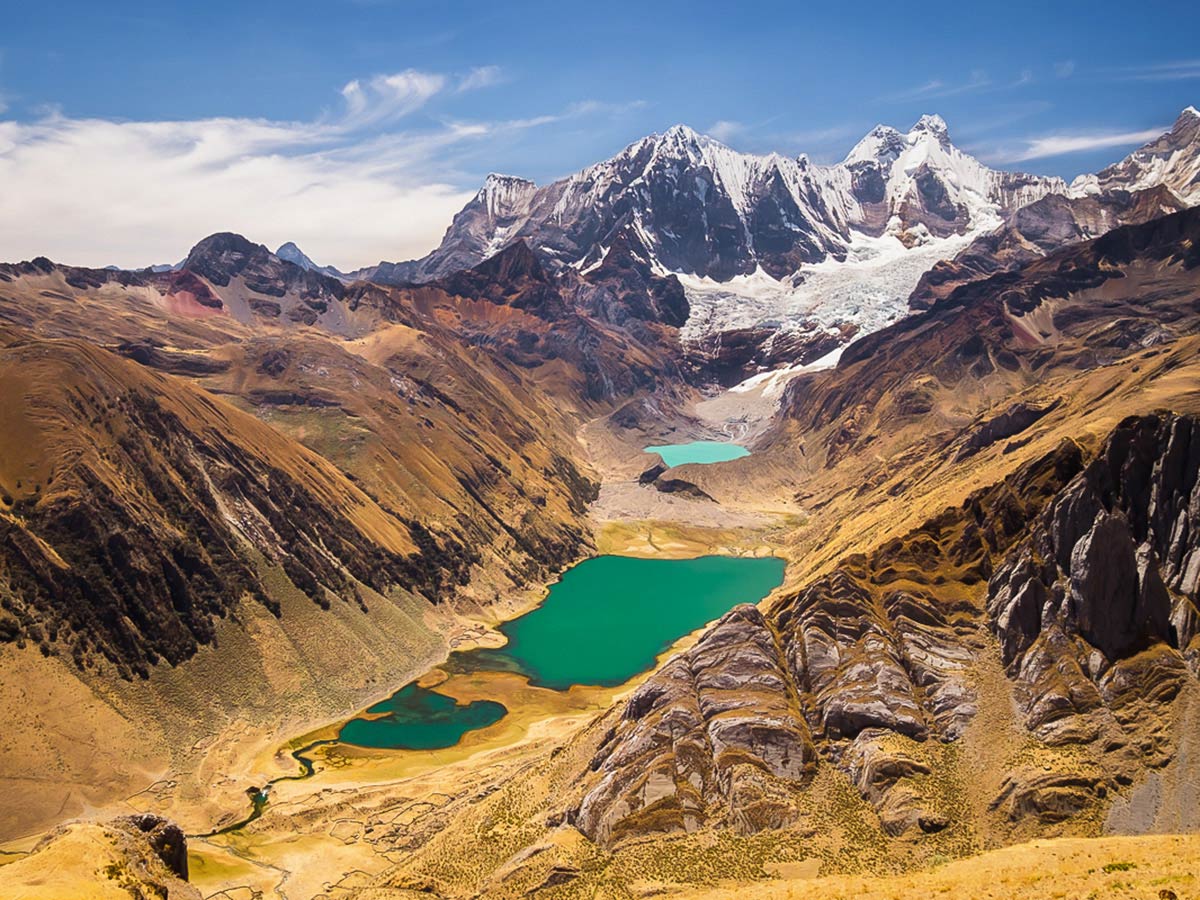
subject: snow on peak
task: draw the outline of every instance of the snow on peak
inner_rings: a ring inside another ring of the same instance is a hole
[[[1194,117],[1200,118],[1200,110],[1193,106],[1187,106],[1183,111],[1182,115],[1190,115]]]
[[[883,164],[893,161],[900,153],[904,147],[903,135],[893,127],[879,124],[858,142],[843,161],[843,165],[865,162],[876,162]]]
[[[319,268],[294,242],[288,241],[280,246],[275,253],[277,257],[306,269],[315,270]]]
[[[684,124],[676,124],[667,130],[662,136],[665,139],[690,142],[698,142],[701,136],[695,130]]]
[[[488,174],[485,180],[483,190],[506,189],[514,187],[528,186],[531,187],[535,186],[533,182],[520,177],[497,173],[492,172]]]
[[[949,142],[948,126],[941,116],[934,114],[925,114],[919,119],[910,130],[910,136],[925,133],[929,134],[944,142]]]
[[[511,216],[523,210],[536,191],[536,186],[533,182],[523,178],[495,173],[490,173],[485,180],[484,184],[477,195],[477,199],[484,205],[491,216]]]

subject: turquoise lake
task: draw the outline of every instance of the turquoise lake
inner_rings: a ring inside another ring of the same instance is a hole
[[[508,640],[505,647],[453,654],[443,668],[450,673],[489,671],[516,672],[527,676],[532,684],[563,691],[574,685],[616,686],[652,667],[658,655],[676,641],[739,604],[757,602],[783,581],[784,563],[782,559],[710,556],[684,560],[599,556],[568,569],[540,607],[499,627]],[[432,749],[453,746],[466,732],[491,725],[508,712],[502,704],[483,700],[460,706],[451,698],[412,683],[367,711],[381,718],[355,718],[342,727],[338,740],[360,746],[400,749]]]
[[[668,467],[672,467],[689,463],[716,463],[740,458],[750,455],[750,451],[742,446],[726,442],[708,441],[695,441],[688,443],[644,447],[644,452],[657,453]]]

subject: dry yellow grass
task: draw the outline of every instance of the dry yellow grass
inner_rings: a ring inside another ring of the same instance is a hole
[[[1041,840],[993,851],[926,870],[892,876],[786,877],[766,882],[742,883],[668,894],[681,900],[716,900],[735,896],[742,900],[921,900],[943,897],[951,900],[1100,900],[1104,898],[1194,898],[1200,885],[1200,834]]]

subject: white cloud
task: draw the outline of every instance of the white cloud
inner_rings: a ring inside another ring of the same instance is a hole
[[[320,127],[235,119],[118,123],[101,120],[52,118],[31,124],[0,123],[0,181],[7,186],[0,196],[0,256],[10,261],[45,255],[70,264],[138,266],[178,260],[196,240],[215,231],[233,230],[271,246],[293,239],[319,260],[350,268],[388,259],[408,258],[429,251],[450,218],[471,196],[420,170],[431,148],[428,139],[414,144],[406,155],[331,145]]]
[[[443,75],[408,69],[397,73],[376,75],[364,83],[356,79],[349,82],[343,87],[341,93],[347,105],[343,125],[357,127],[395,120],[418,110],[445,87],[446,80]]]
[[[1140,145],[1158,138],[1167,130],[1165,127],[1138,131],[1120,132],[1097,132],[1049,135],[1027,139],[1022,147],[999,156],[995,161],[1006,162],[1019,162],[1113,147]]]
[[[719,141],[727,142],[733,139],[743,131],[744,127],[742,123],[736,121],[723,119],[715,122],[706,129],[707,134]]]
[[[1074,74],[1076,66],[1075,60],[1066,60],[1054,63],[1054,71],[1057,78],[1069,78]]]
[[[33,122],[0,121],[0,261],[15,261],[42,255],[73,265],[134,267],[179,260],[196,241],[212,232],[232,230],[271,247],[292,239],[317,261],[347,269],[423,255],[436,245],[451,218],[473,195],[474,185],[455,165],[487,139],[586,115],[615,114],[637,104],[577,103],[556,114],[509,120],[477,122],[450,121],[399,130],[382,126],[418,109],[447,85],[445,77],[410,71],[348,84],[343,90],[345,110],[309,123],[240,118],[130,122],[69,118],[53,110]]]
[[[460,78],[456,89],[459,93],[488,87],[501,83],[504,79],[503,72],[499,66],[489,65],[472,68],[466,75]]]

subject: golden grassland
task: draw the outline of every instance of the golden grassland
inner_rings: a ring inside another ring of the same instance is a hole
[[[748,900],[917,900],[944,897],[948,900],[1100,900],[1104,898],[1194,898],[1200,890],[1200,835],[1190,834],[1037,840],[911,872],[884,876],[840,875],[805,877],[784,869],[776,880],[732,884],[667,893],[682,900],[717,900],[734,896]]]

